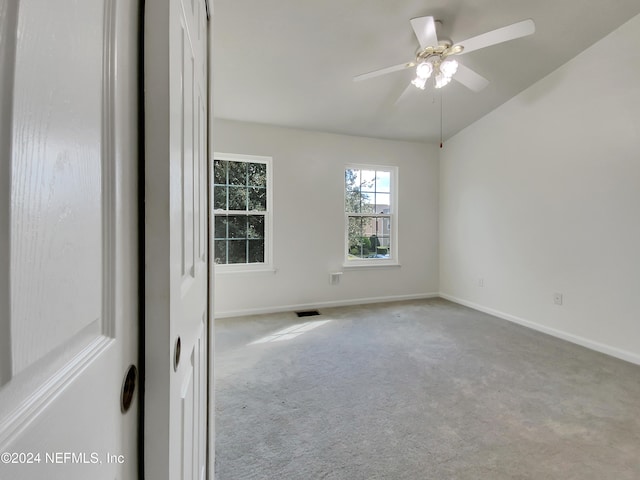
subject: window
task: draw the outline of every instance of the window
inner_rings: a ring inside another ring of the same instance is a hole
[[[346,265],[397,264],[397,236],[395,212],[397,211],[396,186],[397,169],[393,167],[367,166],[347,166],[345,170],[345,211]]]
[[[271,207],[271,190],[270,186],[271,168],[271,158],[242,155],[216,153],[214,157],[213,174],[214,178],[213,193],[214,225],[214,262],[220,266],[230,266],[232,270],[253,269],[260,267],[269,267],[271,263],[270,243]]]

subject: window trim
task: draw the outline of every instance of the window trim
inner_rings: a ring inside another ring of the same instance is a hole
[[[349,163],[344,165],[342,179],[343,177],[343,189],[344,235],[343,249],[344,253],[343,268],[395,267],[400,266],[399,259],[398,250],[398,188],[399,180],[398,167],[386,165]],[[345,182],[345,174],[347,169],[387,171],[390,173],[390,178],[391,202],[389,214],[375,214],[348,212],[346,210],[346,199],[347,192]],[[349,237],[349,217],[374,216],[380,218],[390,218],[391,223],[390,236],[391,250],[389,259],[372,258],[362,259],[358,258],[352,259],[348,258]]]
[[[225,210],[213,208],[214,164],[215,160],[230,161],[240,161],[250,163],[261,163],[266,164],[266,172],[267,208],[264,212],[265,224],[264,253],[264,262],[258,263],[218,264],[212,261],[215,273],[221,273],[225,274],[236,273],[271,272],[275,273],[276,270],[273,264],[273,190],[272,185],[273,169],[273,158],[270,156],[262,156],[242,154],[218,152],[214,152],[212,159],[211,176],[211,189],[212,194],[211,205],[211,209],[213,217],[213,225],[215,222],[215,217],[217,213],[227,212],[234,212]],[[213,242],[215,242],[215,236],[213,231],[210,232],[213,252]]]

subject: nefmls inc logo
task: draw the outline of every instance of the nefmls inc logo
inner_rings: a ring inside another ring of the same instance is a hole
[[[47,452],[45,455],[45,462],[53,464],[96,464],[101,463],[98,452]]]

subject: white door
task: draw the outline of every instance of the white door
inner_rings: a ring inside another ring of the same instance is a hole
[[[204,479],[207,473],[207,360],[209,320],[208,309],[207,149],[208,145],[208,20],[206,0],[155,0],[146,2],[145,13],[145,272],[145,346],[146,350],[145,415],[145,477],[156,480]]]
[[[136,479],[137,470],[137,392],[128,410],[121,405],[122,383],[129,366],[137,364],[138,347],[137,208],[137,34],[139,13],[137,3],[130,0],[0,0],[0,437],[0,479]]]

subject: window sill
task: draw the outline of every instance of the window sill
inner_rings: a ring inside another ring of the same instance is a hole
[[[345,263],[342,265],[344,270],[370,269],[381,268],[399,268],[403,265],[393,262],[395,263]]]
[[[214,265],[214,274],[219,275],[253,274],[276,274],[278,270],[276,267],[270,266],[248,266],[242,265],[236,266],[218,265]]]

